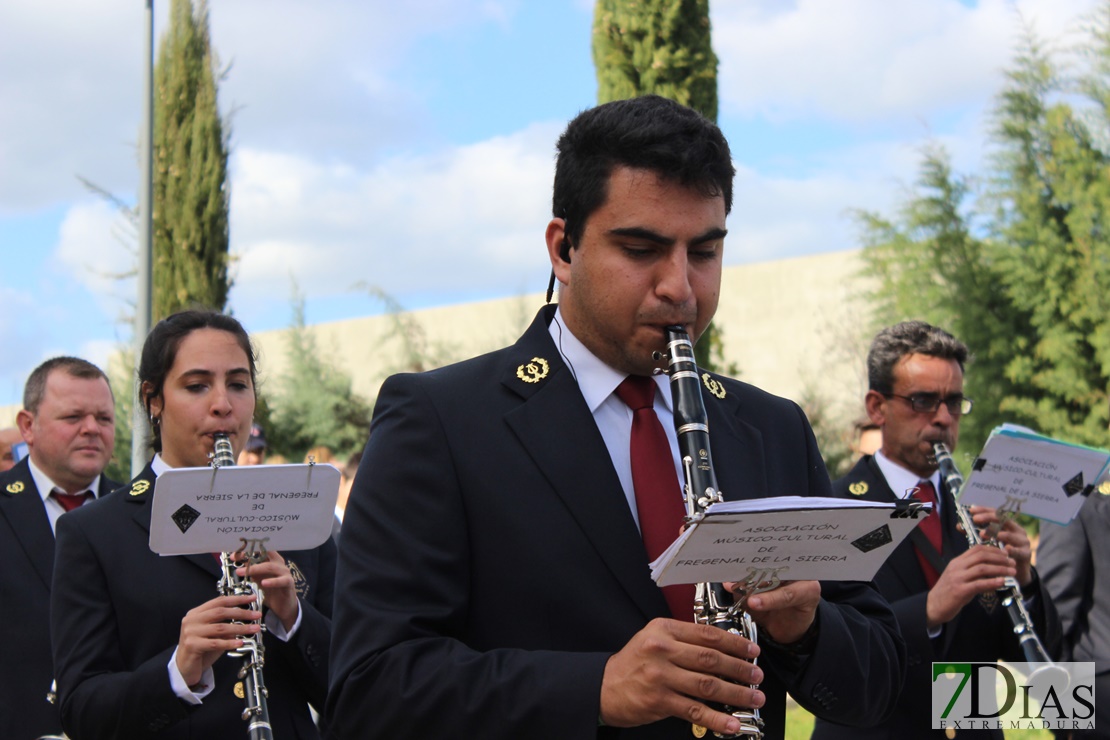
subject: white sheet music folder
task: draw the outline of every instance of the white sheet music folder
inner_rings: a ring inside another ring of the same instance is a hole
[[[1074,519],[1085,500],[1097,489],[1100,493],[1110,489],[1110,451],[1067,443],[1012,424],[1005,424],[994,429],[969,472],[959,497],[959,504],[1011,509],[1019,508],[1021,513],[1064,525]]]
[[[164,555],[175,555],[233,551],[239,548],[241,539],[263,539],[266,550],[288,551],[310,549],[321,545],[331,534],[340,478],[339,470],[328,464],[297,464],[289,465],[234,466],[218,468],[179,468],[168,470],[155,480],[149,544],[152,551]]]
[[[905,501],[889,503],[833,498],[788,496],[710,505],[702,519],[687,529],[652,565],[652,577],[661,586],[684,583],[742,581],[760,572],[785,580],[871,581],[878,569],[932,505]]]

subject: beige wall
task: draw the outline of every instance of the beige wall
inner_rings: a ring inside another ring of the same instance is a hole
[[[864,295],[871,284],[858,275],[861,268],[858,251],[847,251],[727,268],[723,276],[721,300],[715,321],[721,331],[726,358],[740,368],[739,378],[776,394],[797,400],[815,394],[828,402],[837,415],[853,418],[862,411],[862,397],[866,389],[865,358],[870,339]]]
[[[723,271],[721,301],[715,321],[721,331],[726,360],[739,368],[739,378],[774,393],[801,401],[814,394],[826,402],[829,412],[848,423],[861,413],[865,377],[863,367],[867,342],[864,305],[861,299],[867,283],[857,276],[860,265],[856,250],[729,267]],[[510,344],[525,328],[543,302],[542,293],[494,300],[414,311],[399,318],[417,325],[425,336],[426,355],[437,359],[441,365]],[[318,350],[352,378],[354,390],[372,401],[386,376],[408,368],[403,343],[397,338],[396,317],[385,315],[318,324],[309,328],[315,337]],[[288,329],[253,334],[258,351],[263,393],[286,370]],[[12,426],[20,404],[0,408],[0,426]]]
[[[862,297],[866,283],[856,275],[860,267],[856,250],[725,268],[722,283],[722,295],[715,323],[721,328],[726,361],[737,364],[742,379],[774,393],[801,401],[815,394],[827,403],[829,411],[847,423],[862,411],[863,365],[867,342]],[[441,365],[510,344],[525,328],[543,302],[543,294],[537,294],[416,311],[406,315],[425,332],[428,346]],[[319,350],[352,377],[355,391],[372,400],[386,376],[406,368],[402,343],[396,337],[394,316],[376,316],[321,324],[311,327]],[[263,390],[284,372],[287,364],[287,330],[255,333],[254,338],[259,351]]]

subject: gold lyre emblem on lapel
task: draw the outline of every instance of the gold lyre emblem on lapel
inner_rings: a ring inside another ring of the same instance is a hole
[[[1100,494],[1110,496],[1110,480],[1104,480],[1099,484],[1097,489]]]
[[[15,494],[21,493],[25,488],[23,481],[16,481],[7,485],[6,489],[8,493]]]
[[[703,373],[702,376],[703,383],[707,390],[714,396],[719,399],[724,399],[726,396],[726,391],[722,384],[710,376],[709,373]]]
[[[234,695],[239,699],[245,699],[245,689],[244,684],[241,680],[234,685],[233,690]]]
[[[545,378],[549,373],[549,364],[545,359],[538,357],[534,357],[529,363],[521,365],[517,368],[517,377],[521,380],[527,383],[536,383]]]
[[[848,487],[850,493],[856,496],[861,496],[867,493],[869,489],[869,484],[865,481],[859,481],[850,484]]]
[[[150,482],[146,480],[137,480],[132,486],[129,492],[131,496],[139,496],[146,492],[150,486]]]

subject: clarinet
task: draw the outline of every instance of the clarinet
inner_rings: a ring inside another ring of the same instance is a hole
[[[685,522],[689,525],[700,520],[710,504],[722,501],[712,464],[707,416],[701,391],[699,374],[690,338],[682,326],[668,326],[665,330],[667,335],[669,368],[666,372],[669,376],[674,408],[674,420],[684,477],[684,493],[687,511]],[[695,587],[694,618],[697,623],[710,625],[757,642],[757,626],[752,618],[720,583],[701,582]],[[749,738],[757,740],[763,737],[763,722],[757,709],[745,709],[725,705],[721,710],[740,720],[741,728],[737,734],[712,733],[717,738]],[[696,737],[703,737],[707,729],[696,724],[691,729]],[[656,360],[665,356],[656,352]]]
[[[1013,625],[1013,632],[1017,637],[1027,663],[1046,664],[1033,672],[1029,679],[1048,674],[1057,675],[1065,670],[1053,663],[1036,632],[1030,616],[1024,604],[1019,585],[1015,577],[1006,577],[1004,586],[998,590],[998,595]],[[950,452],[944,442],[934,442],[933,447],[935,459],[941,474],[942,483],[955,502],[965,481],[955,464]],[[956,504],[956,511],[970,547],[982,544],[994,545],[1004,550],[1004,546],[993,536],[984,543],[967,507]]]
[[[263,677],[264,651],[262,632],[240,637],[244,642],[241,647],[228,651],[228,655],[243,660],[238,675],[240,682],[235,688],[235,693],[246,702],[241,718],[248,723],[248,735],[250,740],[273,740],[267,701],[268,694]],[[233,553],[225,552],[219,553],[222,575],[217,585],[220,595],[251,595],[255,599],[247,606],[252,610],[262,611],[263,592],[257,583],[249,578],[249,565],[266,553],[264,549],[259,552],[249,554],[247,559],[248,577],[239,577],[236,572],[241,563],[233,559]],[[212,466],[216,468],[232,466],[236,463],[228,436],[216,435]],[[232,624],[246,624],[233,620]]]

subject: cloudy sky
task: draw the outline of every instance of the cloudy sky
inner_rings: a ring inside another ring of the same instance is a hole
[[[548,275],[542,237],[548,214],[554,140],[569,118],[595,102],[596,86],[590,52],[591,0],[211,0],[211,36],[228,73],[220,89],[221,106],[231,117],[231,242],[236,261],[230,307],[252,332],[289,325],[293,280],[305,295],[310,323],[380,312],[382,305],[354,285],[369,282],[413,308],[541,291]],[[720,68],[721,125],[733,148],[739,172],[726,261],[735,264],[857,247],[855,230],[845,211],[852,208],[890,209],[914,176],[920,146],[930,137],[947,145],[961,170],[976,170],[985,151],[986,114],[1023,23],[1063,43],[1073,40],[1097,0],[713,0],[711,15]],[[112,277],[134,268],[135,238],[113,207],[81,185],[80,176],[134,203],[142,80],[143,0],[4,0],[0,5],[0,307],[0,405],[18,402],[26,375],[42,359],[65,352],[102,362],[117,344],[129,341],[134,282]],[[169,0],[154,0],[157,31],[168,14]]]

